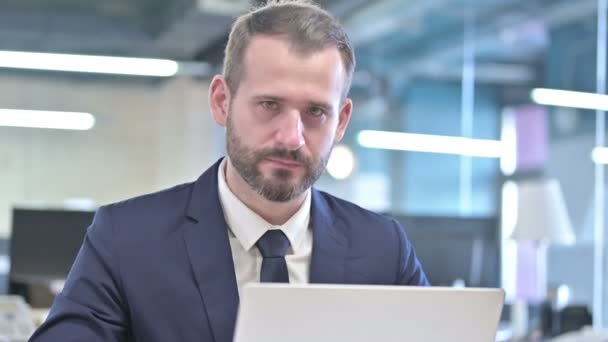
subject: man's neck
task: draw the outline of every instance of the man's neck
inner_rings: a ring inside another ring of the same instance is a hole
[[[265,198],[252,189],[238,173],[228,158],[226,162],[225,178],[229,189],[237,198],[253,211],[272,225],[281,225],[288,221],[298,210],[306,198],[306,192],[295,198],[286,202],[278,202],[270,201]]]

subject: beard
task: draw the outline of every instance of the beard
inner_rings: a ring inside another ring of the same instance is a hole
[[[267,148],[256,150],[244,144],[235,129],[232,119],[233,115],[229,112],[226,127],[226,143],[228,155],[235,169],[250,187],[267,200],[275,202],[286,202],[298,197],[310,188],[322,174],[325,169],[330,155],[331,149],[324,154],[317,160],[307,156],[299,150],[290,150],[278,148]],[[267,158],[279,158],[299,163],[305,169],[302,179],[298,181],[295,174],[291,171],[286,169],[275,169],[270,177],[264,176],[259,168],[259,164]]]

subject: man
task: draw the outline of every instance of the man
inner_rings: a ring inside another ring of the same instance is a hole
[[[232,340],[240,290],[248,282],[335,283],[427,285],[427,279],[399,223],[311,188],[324,169],[332,148],[343,136],[352,112],[352,101],[347,98],[355,63],[352,47],[342,27],[328,13],[307,1],[274,1],[237,19],[233,27],[226,50],[223,75],[216,76],[210,84],[209,103],[215,121],[226,128],[228,157],[219,161],[202,175],[196,182],[99,208],[61,294],[57,297],[47,320],[34,336],[31,341],[141,341],[145,342],[190,341],[228,342]]]

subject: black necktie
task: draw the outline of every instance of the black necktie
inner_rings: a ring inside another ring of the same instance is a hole
[[[285,256],[290,245],[289,240],[281,230],[276,229],[274,230],[269,230],[260,238],[256,244],[263,257],[260,280],[262,282],[289,283],[289,278],[285,258]]]

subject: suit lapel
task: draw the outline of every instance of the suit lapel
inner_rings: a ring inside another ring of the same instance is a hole
[[[323,283],[328,284],[345,282],[345,265],[347,250],[347,239],[344,233],[339,227],[340,222],[335,221],[328,203],[321,193],[313,188],[312,191],[312,204],[311,215],[313,234],[313,246],[310,270],[310,283]]]
[[[187,212],[188,220],[185,224],[184,237],[187,252],[214,337],[216,342],[232,341],[239,302],[238,292],[227,228],[219,200],[217,177],[220,160],[203,174],[194,184]],[[313,246],[310,269],[310,283],[345,283],[345,265],[348,243],[344,233],[339,227],[340,222],[335,222],[328,203],[321,193],[313,188],[311,218],[313,233]]]
[[[215,165],[206,171],[194,184],[187,213],[189,220],[184,231],[184,238],[187,251],[195,278],[205,307],[214,337],[216,342],[232,341],[239,300],[236,280],[226,224],[219,200],[217,180],[217,174],[220,162],[219,160]]]

